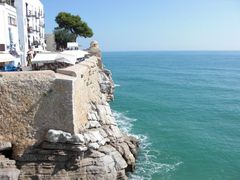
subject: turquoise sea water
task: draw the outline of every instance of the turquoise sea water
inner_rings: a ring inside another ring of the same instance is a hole
[[[175,180],[236,180],[240,179],[240,52],[109,52],[103,54],[104,64],[112,71],[114,80],[117,85],[115,93],[115,100],[111,105],[117,120],[123,130],[137,136],[141,139],[141,147],[137,164],[137,168],[135,173],[131,175],[131,179]]]

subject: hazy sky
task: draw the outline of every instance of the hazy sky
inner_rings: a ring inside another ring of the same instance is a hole
[[[46,32],[52,32],[56,25],[54,20],[56,15],[61,11],[69,12],[73,14],[78,14],[94,30],[94,37],[90,39],[79,38],[79,42],[84,48],[88,46],[89,42],[93,39],[99,41],[101,48],[105,51],[143,50],[240,50],[240,0],[147,0],[93,0],[89,1],[83,0],[42,0],[45,10]]]

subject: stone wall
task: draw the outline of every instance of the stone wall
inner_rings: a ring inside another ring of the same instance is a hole
[[[86,60],[74,66],[71,66],[67,68],[63,69],[59,69],[57,72],[62,74],[69,75],[75,78],[73,82],[73,116],[74,131],[67,131],[73,133],[77,133],[83,130],[86,123],[88,119],[87,116],[88,113],[91,108],[91,103],[97,103],[103,99],[105,97],[101,95],[99,83],[100,75],[99,69],[96,63],[97,63],[97,59],[95,57],[91,57]]]
[[[33,72],[11,73],[0,73],[0,133],[1,139],[12,142],[20,141],[23,139],[28,138],[32,139],[35,134],[37,130],[33,127],[39,123],[35,120],[38,119],[42,108],[46,109],[42,104],[49,100],[48,96],[52,92],[49,90],[53,89],[55,78],[54,72],[44,71],[46,72]]]
[[[4,73],[0,73],[0,139],[14,143],[28,139],[33,140],[33,138],[37,140],[41,140],[48,129],[57,129],[69,132],[74,134],[84,129],[84,126],[87,121],[87,113],[91,105],[90,102],[96,102],[102,99],[104,97],[100,94],[98,79],[99,81],[99,71],[97,65],[97,58],[92,57],[77,65],[60,70],[59,69],[57,74],[52,71],[19,72]]]

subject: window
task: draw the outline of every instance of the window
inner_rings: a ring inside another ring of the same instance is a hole
[[[32,12],[33,11],[29,10],[27,16],[32,16]]]
[[[8,19],[8,24],[10,25],[17,26],[16,19],[17,18],[9,16]]]
[[[6,2],[8,5],[13,6],[14,6],[14,4],[15,0],[4,0],[6,1],[1,0],[0,2],[3,3],[1,2]]]
[[[0,44],[0,51],[5,51],[5,44]]]

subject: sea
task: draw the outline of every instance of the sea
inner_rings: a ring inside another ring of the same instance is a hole
[[[121,129],[125,132],[137,137],[141,141],[137,162],[136,171],[132,174],[128,174],[131,180],[240,180],[240,52],[204,52],[184,51],[174,52],[168,51],[154,52],[103,52],[103,59],[105,66],[112,71],[113,79],[115,83],[115,98],[111,105],[115,118]]]

